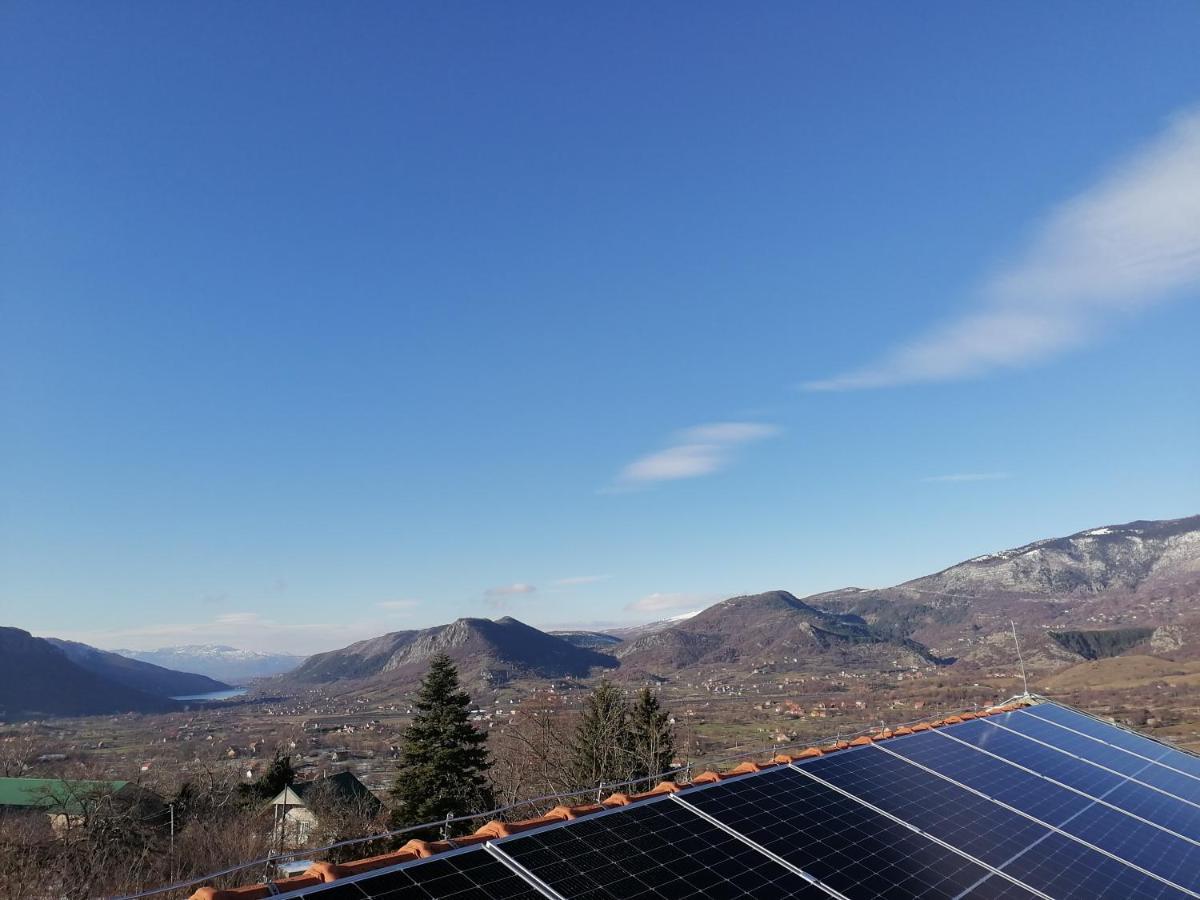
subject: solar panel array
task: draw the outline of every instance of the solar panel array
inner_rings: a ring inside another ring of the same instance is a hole
[[[320,900],[403,900],[431,898],[462,900],[521,900],[547,897],[565,900],[649,900],[653,898],[902,900],[906,898],[1023,900],[1027,898],[1200,898],[1200,758],[1051,702],[909,735],[706,785],[400,866],[285,895]]]

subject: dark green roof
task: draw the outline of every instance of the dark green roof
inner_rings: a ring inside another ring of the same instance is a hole
[[[82,807],[79,800],[100,793],[116,793],[130,783],[123,781],[80,781],[57,779],[29,778],[0,778],[0,808],[42,808],[50,812],[78,812]]]
[[[303,800],[308,798],[310,794],[323,789],[329,790],[332,795],[331,799],[343,802],[364,802],[376,809],[380,804],[378,800],[364,784],[352,772],[344,771],[333,775],[309,781],[294,782],[289,786],[295,794]]]

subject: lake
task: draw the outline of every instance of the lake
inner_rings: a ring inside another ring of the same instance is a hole
[[[241,696],[247,693],[247,688],[234,688],[231,689],[198,694],[173,697],[171,699],[178,701],[214,701],[230,699],[236,697]]]

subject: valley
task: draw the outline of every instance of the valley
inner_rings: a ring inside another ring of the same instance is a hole
[[[177,702],[166,698],[205,690],[175,691],[179,685],[221,685],[207,676],[177,673],[80,645],[36,639],[16,629],[3,630],[11,648],[0,743],[8,769],[46,776],[79,772],[162,783],[164,791],[195,772],[218,770],[252,778],[278,748],[294,756],[301,776],[349,769],[379,791],[390,783],[400,737],[411,716],[413,692],[431,655],[445,651],[456,662],[473,700],[475,725],[488,733],[494,754],[504,755],[506,737],[537,716],[553,716],[565,735],[587,692],[604,677],[631,693],[649,684],[673,716],[681,763],[702,767],[723,758],[849,734],[881,723],[896,724],[1002,700],[1023,690],[1010,621],[1015,623],[1032,690],[1125,721],[1187,747],[1200,750],[1200,517],[1109,526],[984,555],[887,589],[850,588],[802,598],[781,590],[727,599],[693,615],[609,632],[544,632],[513,618],[463,619],[434,628],[397,632],[310,657],[288,672],[254,679],[245,695],[218,702]],[[12,714],[17,701],[35,711],[29,697],[57,712]]]

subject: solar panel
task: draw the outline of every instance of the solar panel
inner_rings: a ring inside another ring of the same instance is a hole
[[[915,761],[982,793],[1178,886],[1200,890],[1200,846],[1097,802],[1093,799],[1057,785],[938,731],[890,742],[886,750]]]
[[[1081,734],[1069,730],[1042,719],[1018,713],[1010,713],[997,717],[998,723],[1019,733],[1063,748],[1086,759],[1102,765],[1192,802],[1200,802],[1200,782],[1184,773],[1158,764],[1146,765],[1147,759]]]
[[[1088,715],[1051,703],[1044,703],[1021,710],[1022,714],[1029,715],[1046,720],[1140,755],[1189,774],[1200,781],[1200,758],[1116,726],[1110,725]]]
[[[954,852],[850,798],[794,770],[782,769],[686,792],[679,797],[849,898],[953,898],[969,894],[974,897],[1030,897],[1029,893],[1004,880],[991,878],[991,870]]]
[[[497,841],[494,846],[564,897],[591,900],[638,900],[642,898],[742,898],[828,900],[828,895],[798,875],[675,802],[665,799],[640,803],[618,811],[585,818],[572,823]]]
[[[1008,730],[988,719],[965,723],[952,729],[952,736],[1025,767],[1035,770],[1040,774],[1154,822],[1187,838],[1200,840],[1200,807],[1134,781],[1094,762],[1081,760],[1064,749],[1048,746]]]
[[[1200,896],[1200,759],[1056,705],[1042,704],[1023,710],[956,724],[699,787],[490,842],[284,895],[315,900],[531,900],[545,896],[565,900],[790,900],[916,900],[1029,900],[1033,898],[1160,900]]]
[[[1119,898],[1123,900],[1176,900],[1190,896],[1183,891],[1151,878],[1115,859],[1096,852],[1064,835],[1051,833],[1029,852],[1016,857],[1004,867],[1004,871],[1026,884],[1037,885],[1045,894],[1058,900],[1095,900],[1099,898]]]
[[[289,898],[313,898],[317,900],[430,900],[437,897],[452,900],[542,900],[542,895],[483,848],[479,847],[442,855],[392,868],[284,895]]]
[[[992,866],[1000,866],[1048,832],[1047,828],[1017,814],[998,807],[994,803],[875,747],[856,752],[832,755],[804,762],[797,768],[851,794]]]
[[[1132,896],[1180,896],[1176,891],[1084,845],[1064,839],[1050,829],[875,747],[868,751],[826,757],[802,763],[799,768],[834,785],[952,845],[1051,896],[1099,896],[1080,887],[1104,884]]]

